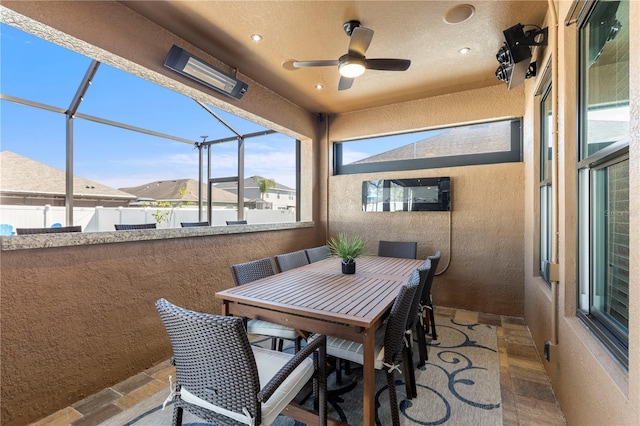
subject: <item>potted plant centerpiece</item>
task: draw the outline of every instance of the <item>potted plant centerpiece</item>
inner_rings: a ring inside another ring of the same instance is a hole
[[[327,243],[333,255],[342,259],[342,272],[346,274],[351,274],[355,273],[355,265],[356,267],[355,259],[361,255],[366,245],[364,239],[358,236],[351,236],[341,233],[340,233],[337,238],[330,238]]]

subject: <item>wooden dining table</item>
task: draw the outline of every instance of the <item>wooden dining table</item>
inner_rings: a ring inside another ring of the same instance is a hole
[[[329,258],[242,285],[218,292],[214,296],[222,301],[222,314],[254,318],[289,326],[296,329],[304,338],[311,333],[318,333],[363,343],[363,425],[370,426],[375,425],[375,371],[374,366],[375,332],[381,325],[401,286],[407,282],[412,271],[423,264],[423,260],[370,256],[362,256],[356,260],[356,274],[342,274],[341,269],[341,259]]]

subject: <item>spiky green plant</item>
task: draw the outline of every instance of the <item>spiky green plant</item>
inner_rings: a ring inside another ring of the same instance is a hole
[[[362,254],[366,246],[365,240],[359,236],[350,236],[340,232],[337,238],[330,238],[327,243],[333,255],[342,259],[346,263],[351,263]]]

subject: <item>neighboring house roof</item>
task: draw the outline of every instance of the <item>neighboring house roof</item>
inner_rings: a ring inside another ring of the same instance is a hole
[[[66,192],[66,172],[9,151],[1,151],[0,156],[0,192],[7,195],[18,194],[22,195],[64,197]],[[74,198],[125,200],[135,200],[135,195],[74,175],[73,183]]]
[[[120,188],[122,190],[136,195],[138,200],[150,202],[198,202],[198,181],[194,179],[176,179],[150,182],[136,187]],[[214,186],[212,188],[212,201],[215,203],[222,203],[237,204],[237,195]],[[202,184],[202,191],[203,201],[207,201],[207,184]],[[182,193],[181,188],[187,189]]]
[[[244,189],[259,189],[258,179],[262,176],[252,176],[244,180]],[[237,190],[238,186],[237,182],[224,182],[216,185],[216,187],[227,190]],[[294,192],[294,189],[281,184],[276,181],[276,186],[270,189],[270,191],[283,191]]]
[[[436,157],[509,151],[511,146],[511,132],[496,132],[495,125],[504,126],[510,124],[503,122],[487,123],[483,125],[465,126],[442,129],[435,135],[419,141],[369,157],[356,161],[350,164],[359,164],[376,162]],[[503,137],[495,136],[502,133]]]

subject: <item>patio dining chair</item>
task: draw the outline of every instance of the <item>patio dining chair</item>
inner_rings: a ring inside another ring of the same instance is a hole
[[[389,257],[416,259],[417,249],[417,242],[391,241],[386,241],[380,240],[378,247],[378,256]]]
[[[81,226],[64,226],[66,227],[44,228],[16,228],[16,235],[33,234],[38,234],[59,233],[82,232]]]
[[[141,224],[114,224],[115,229],[118,230],[129,230],[150,229],[156,229],[156,223],[145,223]]]
[[[431,331],[431,336],[432,340],[438,340],[436,329],[434,311],[432,300],[431,292],[436,271],[439,262],[441,258],[441,252],[438,250],[435,255],[427,257],[427,261],[431,261],[431,267],[421,297],[421,309],[422,313],[421,315],[424,321],[425,334],[429,334],[429,324]],[[428,310],[428,319],[426,316]]]
[[[326,425],[327,418],[325,360],[326,350],[326,337],[320,336],[301,351],[293,355],[250,345],[245,330],[243,320],[237,317],[213,315],[191,311],[172,304],[163,298],[156,301],[156,307],[169,337],[174,353],[172,361],[176,369],[176,382],[167,400],[174,399],[173,425],[181,426],[184,409],[210,423],[224,425],[270,425],[312,378],[318,409],[319,424]]]
[[[202,227],[209,226],[209,222],[207,221],[202,221],[200,222],[181,222],[181,227],[185,228],[186,227]]]
[[[309,263],[313,263],[331,257],[331,251],[328,245],[324,245],[322,246],[306,249],[305,250]]]
[[[296,353],[300,350],[301,338],[295,329],[286,326],[257,319],[247,319],[246,323],[247,333],[255,335],[262,335],[272,337],[272,349],[277,349],[281,351],[283,348],[283,339],[294,341],[295,349]],[[249,283],[258,279],[273,275],[276,275],[271,258],[265,258],[239,264],[232,265],[231,270],[235,285],[238,286]]]
[[[416,333],[419,356],[419,360],[417,367],[424,366],[428,356],[427,353],[426,339],[424,331],[424,326],[420,317],[422,315],[421,306],[421,298],[424,287],[426,283],[431,266],[430,260],[425,260],[427,261],[413,272],[418,272],[419,280],[417,290],[411,303],[407,319],[405,332],[406,336],[406,345],[409,353],[407,368],[407,375],[404,376],[409,378],[407,385],[407,393],[412,395],[409,397],[417,397],[417,392],[413,362],[413,331]]]
[[[413,367],[405,340],[405,334],[408,317],[420,283],[419,271],[414,270],[406,284],[402,286],[394,302],[386,322],[376,333],[375,340],[375,369],[384,370],[386,374],[393,426],[398,426],[400,422],[394,372],[399,371],[399,365],[402,361],[407,391],[407,398],[412,398],[414,393],[410,390]],[[363,365],[363,344],[334,337],[327,337],[327,355]],[[309,342],[315,341],[315,335],[311,335]]]
[[[302,266],[309,264],[309,260],[304,250],[300,250],[294,252],[273,256],[280,272],[282,272],[296,268]]]

